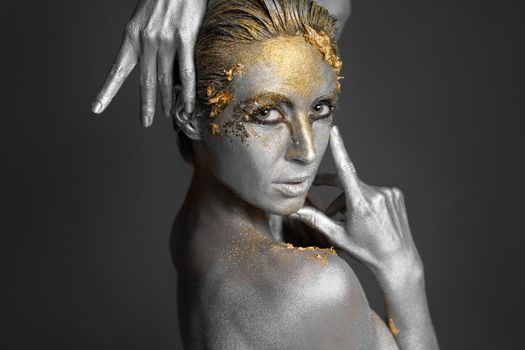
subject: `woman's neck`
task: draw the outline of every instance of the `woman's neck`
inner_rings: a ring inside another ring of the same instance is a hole
[[[197,215],[191,217],[198,217],[198,221],[195,228],[201,228],[219,234],[226,234],[230,235],[234,232],[255,231],[269,238],[272,238],[269,222],[269,218],[268,214],[244,201],[208,172],[196,170],[194,174],[188,195],[189,205],[187,209]],[[228,227],[228,230],[220,230],[219,227]]]

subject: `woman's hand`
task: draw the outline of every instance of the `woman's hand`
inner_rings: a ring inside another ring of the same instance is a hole
[[[178,56],[180,77],[182,82],[185,113],[189,114],[193,113],[195,97],[195,82],[194,49],[199,29],[205,14],[207,0],[140,0],[131,21],[127,24],[120,50],[102,88],[92,104],[92,111],[97,114],[102,113],[107,107],[137,63],[140,63],[141,111],[141,118],[143,126],[148,127],[152,125],[155,109],[157,84],[159,84],[164,115],[170,116],[173,106],[173,69],[176,53]]]
[[[403,195],[399,189],[370,186],[364,183],[358,178],[354,167],[345,149],[338,128],[334,126],[331,132],[330,145],[337,170],[337,174],[318,175],[314,184],[336,186],[340,187],[344,191],[328,208],[324,213],[311,207],[304,207],[292,216],[319,230],[339,249],[349,254],[369,267],[382,285],[386,284],[391,288],[393,284],[400,285],[421,277],[423,270],[422,263],[412,238],[407,218]],[[330,218],[339,212],[344,212],[345,220],[337,222]]]

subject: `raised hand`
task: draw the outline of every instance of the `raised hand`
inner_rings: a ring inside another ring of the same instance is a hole
[[[103,86],[92,104],[92,112],[99,114],[106,109],[124,82],[136,65],[140,62],[141,114],[141,120],[144,127],[148,127],[152,124],[155,111],[157,84],[160,88],[163,111],[166,116],[170,116],[173,106],[173,69],[176,53],[178,56],[180,77],[182,82],[185,113],[189,114],[193,113],[195,101],[195,82],[194,49],[199,29],[205,14],[207,0],[141,0],[132,18],[127,25],[121,46],[116,58]]]
[[[328,208],[324,213],[311,207],[304,207],[292,216],[317,229],[329,239],[336,248],[342,250],[368,266],[380,281],[388,284],[395,283],[402,283],[406,279],[422,273],[422,263],[412,238],[407,218],[403,194],[396,188],[375,187],[365,184],[358,178],[353,164],[346,151],[338,128],[334,126],[331,132],[330,145],[337,170],[337,174],[331,174],[319,175],[314,184],[336,186],[344,191]],[[341,222],[336,221],[331,217],[339,212],[344,212],[345,220]]]

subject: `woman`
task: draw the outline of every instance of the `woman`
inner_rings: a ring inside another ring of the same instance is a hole
[[[305,0],[213,0],[208,2],[208,8],[196,46],[197,100],[193,113],[188,113],[183,97],[177,101],[174,112],[182,154],[194,165],[195,170],[191,186],[174,226],[174,258],[179,274],[179,315],[184,344],[187,348],[204,349],[438,349],[426,301],[422,263],[411,237],[402,194],[399,190],[369,186],[359,180],[345,149],[337,127],[333,125],[339,90],[338,74],[341,67],[335,48],[335,22],[325,9]],[[385,322],[371,310],[360,284],[352,270],[342,257],[353,256],[371,269],[384,292],[387,316]],[[344,192],[324,213],[313,207],[303,207],[309,188],[314,182],[319,185],[339,186]],[[323,246],[293,246],[301,232],[290,232],[291,239],[283,243],[270,217],[285,217],[287,229],[295,229],[301,221],[314,229],[307,240],[325,242]],[[329,145],[337,167],[337,174],[316,176],[318,167]],[[343,212],[344,221],[335,221],[331,216]]]

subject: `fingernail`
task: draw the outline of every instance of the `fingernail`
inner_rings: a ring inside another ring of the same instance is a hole
[[[296,213],[292,213],[294,214],[289,215],[289,217],[295,219],[299,219],[300,217],[300,215]]]
[[[184,110],[186,114],[191,114],[193,113],[194,105],[192,102],[185,102],[184,106]]]
[[[98,114],[102,112],[103,106],[101,102],[99,101],[94,101],[91,108],[92,112]]]
[[[146,128],[150,127],[152,124],[152,120],[154,119],[148,116],[144,116],[146,117],[143,117],[143,126]]]

